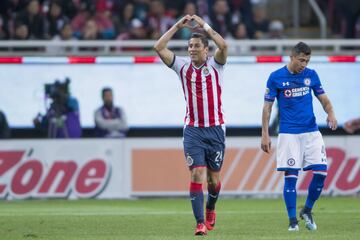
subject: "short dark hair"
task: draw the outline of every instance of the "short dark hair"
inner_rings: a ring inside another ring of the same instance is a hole
[[[311,55],[311,49],[307,44],[303,42],[300,42],[298,43],[293,47],[291,52],[292,56],[296,56],[302,53],[306,55],[306,56]]]
[[[194,34],[193,32],[189,40],[193,38],[199,38],[206,48],[207,47],[209,46],[209,42],[206,36],[200,33],[196,32]]]
[[[105,93],[108,92],[112,92],[112,89],[110,87],[106,87],[102,89],[102,97],[104,97]]]

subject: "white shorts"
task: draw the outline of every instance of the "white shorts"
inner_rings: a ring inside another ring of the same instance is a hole
[[[279,134],[278,138],[277,147],[277,171],[298,170],[302,169],[306,171],[311,169],[317,167],[323,168],[327,166],[326,152],[324,142],[321,134],[318,130],[314,132],[311,132],[299,134],[291,134],[283,133]]]

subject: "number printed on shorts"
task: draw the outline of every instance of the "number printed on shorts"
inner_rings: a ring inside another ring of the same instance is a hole
[[[220,166],[220,165],[223,160],[223,152],[221,151],[217,151],[216,154],[215,160],[215,164],[218,166]]]

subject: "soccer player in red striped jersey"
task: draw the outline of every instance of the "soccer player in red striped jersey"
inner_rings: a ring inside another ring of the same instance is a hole
[[[156,43],[154,47],[157,53],[165,64],[176,72],[180,80],[186,102],[186,111],[184,133],[184,151],[187,164],[191,172],[190,195],[194,216],[197,222],[195,231],[195,235],[205,235],[207,231],[214,228],[216,216],[215,208],[215,204],[218,198],[221,186],[219,173],[223,162],[225,146],[225,132],[224,117],[221,98],[222,90],[223,72],[227,57],[227,45],[224,39],[206,23],[203,19],[196,15],[187,15],[182,18],[163,35]],[[208,56],[209,48],[207,39],[203,34],[195,33],[191,36],[188,42],[188,52],[190,57],[185,58],[176,56],[172,51],[167,48],[167,44],[176,32],[185,27],[195,29],[201,27],[210,36],[217,46],[214,56]],[[208,194],[206,206],[206,216],[204,219],[204,207],[203,184],[207,179],[207,184]]]

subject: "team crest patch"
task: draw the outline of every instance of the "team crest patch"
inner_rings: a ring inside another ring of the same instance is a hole
[[[287,164],[290,166],[294,166],[295,164],[295,159],[293,158],[291,158],[287,160]]]
[[[284,91],[285,98],[286,97],[291,97],[292,95],[292,93],[290,89],[288,89]]]
[[[188,166],[192,166],[194,162],[193,158],[189,155],[186,156],[186,161]]]
[[[310,78],[306,78],[304,79],[304,83],[306,86],[310,86],[311,82],[311,79]]]
[[[209,69],[207,67],[203,67],[203,71],[202,69],[204,75],[207,76],[209,73]]]

